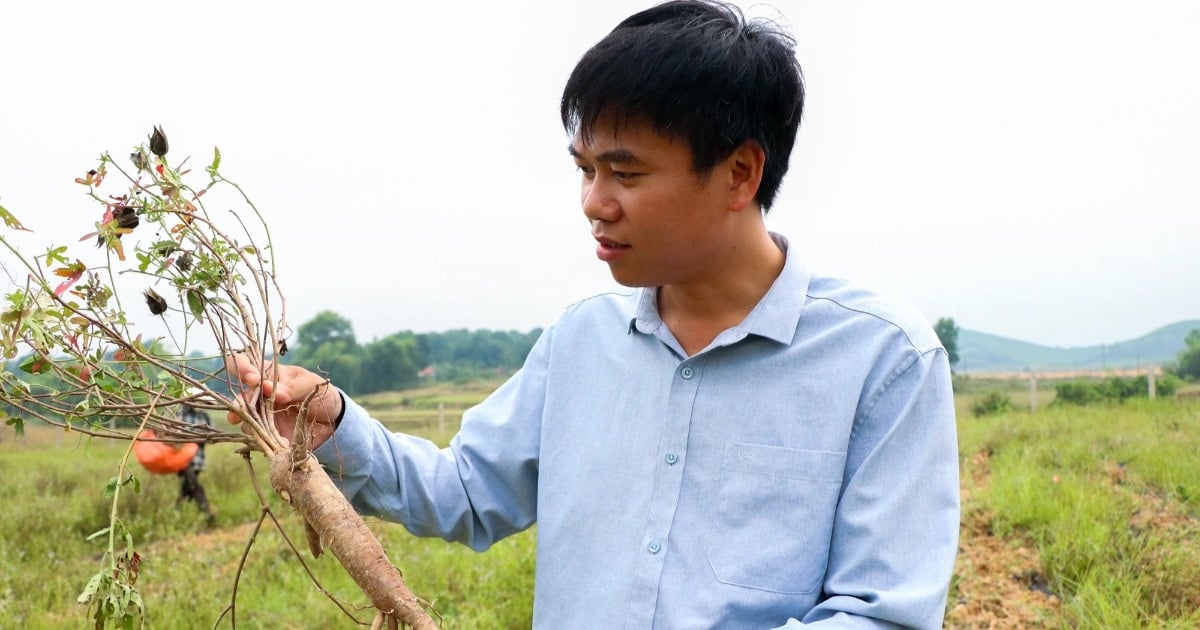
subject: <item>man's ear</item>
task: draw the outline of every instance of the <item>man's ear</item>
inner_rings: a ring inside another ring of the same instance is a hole
[[[765,152],[759,144],[752,140],[747,140],[732,153],[726,161],[730,170],[729,207],[730,211],[740,211],[755,202],[756,196],[761,183],[766,158]]]

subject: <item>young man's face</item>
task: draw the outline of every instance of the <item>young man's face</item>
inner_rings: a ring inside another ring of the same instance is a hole
[[[734,213],[728,212],[728,179],[724,162],[704,177],[692,169],[692,155],[689,146],[664,137],[647,126],[622,126],[619,130],[602,120],[595,125],[588,141],[576,134],[570,151],[582,173],[582,206],[597,241],[597,257],[608,264],[615,280],[626,286],[666,286],[711,281],[720,270],[717,262]]]

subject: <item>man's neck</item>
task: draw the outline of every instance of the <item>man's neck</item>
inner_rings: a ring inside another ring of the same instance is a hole
[[[764,228],[753,233],[752,237],[733,244],[722,259],[714,262],[712,268],[719,271],[696,281],[662,286],[658,292],[658,308],[660,316],[688,355],[694,355],[709,345],[718,334],[741,323],[765,295],[781,272],[787,258]]]

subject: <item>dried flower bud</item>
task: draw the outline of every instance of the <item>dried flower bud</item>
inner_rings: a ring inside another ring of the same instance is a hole
[[[122,205],[114,208],[114,218],[119,228],[123,228],[131,230],[135,228],[139,225],[139,218],[134,207]]]
[[[184,252],[175,262],[176,267],[182,272],[186,273],[190,271],[192,267],[192,256],[190,252]]]
[[[159,126],[155,126],[152,134],[150,137],[150,149],[152,153],[161,158],[168,152],[168,141],[165,134]]]
[[[153,315],[162,315],[167,309],[167,301],[163,298],[152,289],[147,288],[144,294],[147,305]]]
[[[280,340],[278,344],[278,356],[285,356],[288,352],[288,348],[286,340]]]
[[[130,159],[138,171],[148,170],[149,169],[147,157],[141,149],[138,149],[130,154]]]

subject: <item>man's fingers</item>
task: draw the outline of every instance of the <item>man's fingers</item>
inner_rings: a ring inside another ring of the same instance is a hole
[[[238,401],[243,409],[252,409],[258,407],[264,399],[272,399],[274,411],[289,416],[294,416],[300,404],[316,389],[320,390],[310,403],[309,417],[316,422],[330,423],[340,408],[340,401],[331,396],[332,389],[326,379],[306,369],[295,366],[279,365],[273,373],[271,363],[261,366],[253,365],[244,353],[235,353],[226,356],[226,368],[244,388],[238,397]],[[236,410],[229,413],[230,422],[237,424],[241,419]]]
[[[309,372],[297,378],[279,381],[274,387],[276,408],[286,408],[294,413],[314,389],[319,389],[311,400],[308,410],[308,416],[310,420],[318,422],[329,423],[337,411],[331,401],[333,397],[333,390],[324,379]],[[271,384],[270,381],[262,383],[264,394],[269,396]]]
[[[232,397],[233,408],[227,411],[227,420],[232,424],[237,425],[242,422],[241,411],[247,408],[247,397],[252,393],[247,391],[238,396]]]
[[[226,372],[244,385],[255,388],[261,382],[268,379],[272,369],[272,363],[267,363],[260,365],[253,363],[244,351],[225,355],[224,361]]]
[[[224,359],[225,367],[228,373],[239,376],[244,372],[251,368],[251,364],[247,355],[243,352],[238,352],[225,355]]]

